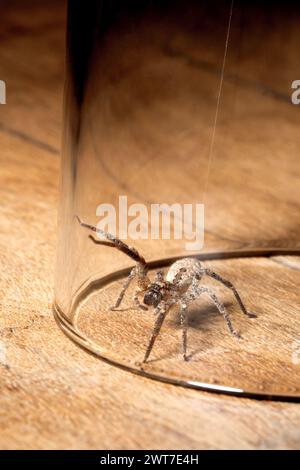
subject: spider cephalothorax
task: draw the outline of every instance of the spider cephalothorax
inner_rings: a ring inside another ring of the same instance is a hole
[[[143,364],[147,361],[153,348],[156,339],[159,333],[165,318],[172,306],[179,303],[180,309],[180,319],[182,328],[183,356],[184,360],[188,360],[187,351],[187,327],[186,314],[189,304],[195,300],[203,294],[207,295],[213,302],[226,321],[229,330],[235,337],[241,338],[240,334],[235,330],[232,324],[227,310],[224,304],[220,301],[211,288],[205,286],[200,284],[202,277],[206,275],[221,283],[232,291],[243,313],[249,317],[255,317],[255,315],[247,311],[236,289],[232,283],[213,271],[202,266],[199,260],[192,258],[186,258],[178,260],[171,265],[165,277],[161,271],[158,271],[153,282],[150,279],[148,275],[148,266],[144,258],[140,256],[137,250],[129,246],[111,234],[83,222],[77,217],[80,225],[104,237],[106,240],[97,240],[90,236],[90,238],[95,244],[104,245],[117,248],[136,262],[136,265],[132,268],[114,305],[111,309],[116,311],[121,303],[128,287],[133,279],[137,279],[137,289],[133,297],[135,308],[146,310],[150,307],[154,308],[156,318],[151,337],[143,359]]]
[[[150,306],[157,307],[163,299],[162,286],[156,283],[152,283],[148,288],[145,293],[144,295],[143,302],[145,305]]]

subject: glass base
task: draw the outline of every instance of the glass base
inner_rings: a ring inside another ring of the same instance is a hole
[[[130,268],[113,273],[106,277],[90,279],[79,290],[73,301],[71,320],[61,311],[58,305],[54,303],[55,316],[62,330],[76,343],[106,362],[152,379],[207,391],[246,397],[290,401],[300,401],[300,318],[286,300],[292,297],[295,286],[288,276],[283,281],[283,266],[273,262],[267,257],[282,255],[300,255],[300,250],[270,249],[253,249],[203,253],[197,257],[207,266],[231,281],[236,287],[249,311],[257,313],[257,318],[247,318],[240,310],[231,291],[215,281],[205,277],[200,284],[210,286],[227,308],[234,327],[243,335],[241,340],[230,334],[224,320],[215,307],[204,295],[194,302],[188,309],[188,361],[184,361],[182,355],[182,336],[178,307],[169,312],[147,363],[141,364],[152,332],[155,319],[152,309],[144,311],[132,307],[134,286],[128,290],[119,311],[111,311],[110,307],[114,304]],[[177,258],[160,260],[150,263],[150,278],[159,269],[165,271]]]

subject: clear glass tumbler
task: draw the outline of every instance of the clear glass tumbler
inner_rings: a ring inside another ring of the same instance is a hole
[[[300,110],[297,105],[299,69],[297,50],[299,8],[296,12],[288,2],[270,9],[267,2],[250,2],[181,0],[159,1],[76,0],[69,2],[63,157],[55,295],[55,315],[61,327],[74,341],[103,359],[136,373],[177,384],[234,394],[295,399],[300,395],[300,314],[297,302],[297,282],[299,275],[300,192],[298,159]],[[127,278],[138,260],[135,275],[119,305],[117,300]],[[247,309],[258,316],[251,319],[242,311],[236,291]],[[241,340],[229,332],[227,312]],[[159,319],[167,304],[169,309],[160,326]],[[99,227],[98,234],[83,224]],[[169,268],[179,258],[181,263]]]

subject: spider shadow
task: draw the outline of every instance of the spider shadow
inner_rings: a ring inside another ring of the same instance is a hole
[[[215,318],[223,318],[221,314],[218,311],[215,305],[211,304],[207,305],[201,305],[197,304],[188,309],[187,318],[187,324],[189,329],[192,328],[197,330],[202,329],[206,330],[210,328],[201,328],[206,325],[210,325]],[[174,326],[174,328],[181,328],[180,313],[179,309],[176,309],[175,314],[170,321],[170,325]],[[224,303],[224,305],[230,314],[230,308],[234,303],[229,301]]]
[[[187,321],[188,329],[202,330],[206,331],[210,329],[210,327],[205,327],[205,325],[211,325],[215,319],[220,318],[222,323],[223,318],[214,305],[198,305],[196,304],[190,308],[187,317]],[[170,327],[175,330],[180,330],[181,326],[180,317],[180,312],[179,308],[175,307],[173,314],[169,321]],[[174,350],[173,351],[161,356],[160,357],[148,360],[148,363],[154,363],[160,361],[164,359],[169,359],[178,353],[178,349]],[[200,352],[204,349],[197,349],[196,351],[192,352],[188,356],[188,361],[189,361]],[[229,301],[224,303],[224,306],[228,309],[230,314],[230,307],[235,303]]]

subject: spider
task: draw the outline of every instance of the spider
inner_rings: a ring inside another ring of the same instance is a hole
[[[111,234],[84,222],[77,215],[76,217],[80,225],[104,237],[108,241],[96,240],[92,235],[88,236],[96,245],[104,245],[116,248],[134,260],[136,264],[131,270],[124,284],[114,305],[110,310],[118,310],[126,291],[133,280],[137,279],[137,288],[133,297],[134,307],[143,310],[153,307],[156,318],[150,339],[144,357],[142,364],[146,363],[150,355],[165,319],[171,307],[176,304],[180,304],[180,321],[182,329],[182,339],[183,357],[185,361],[189,360],[187,353],[187,310],[189,305],[203,294],[206,294],[215,305],[220,313],[224,318],[231,334],[240,339],[241,335],[234,329],[225,306],[210,288],[203,285],[199,285],[202,278],[208,276],[219,282],[232,291],[242,312],[250,318],[256,318],[255,314],[247,311],[238,292],[232,283],[210,269],[203,267],[199,260],[195,258],[185,258],[175,261],[170,267],[165,278],[162,271],[156,272],[153,283],[148,276],[149,266],[145,260],[135,248],[129,246]]]

